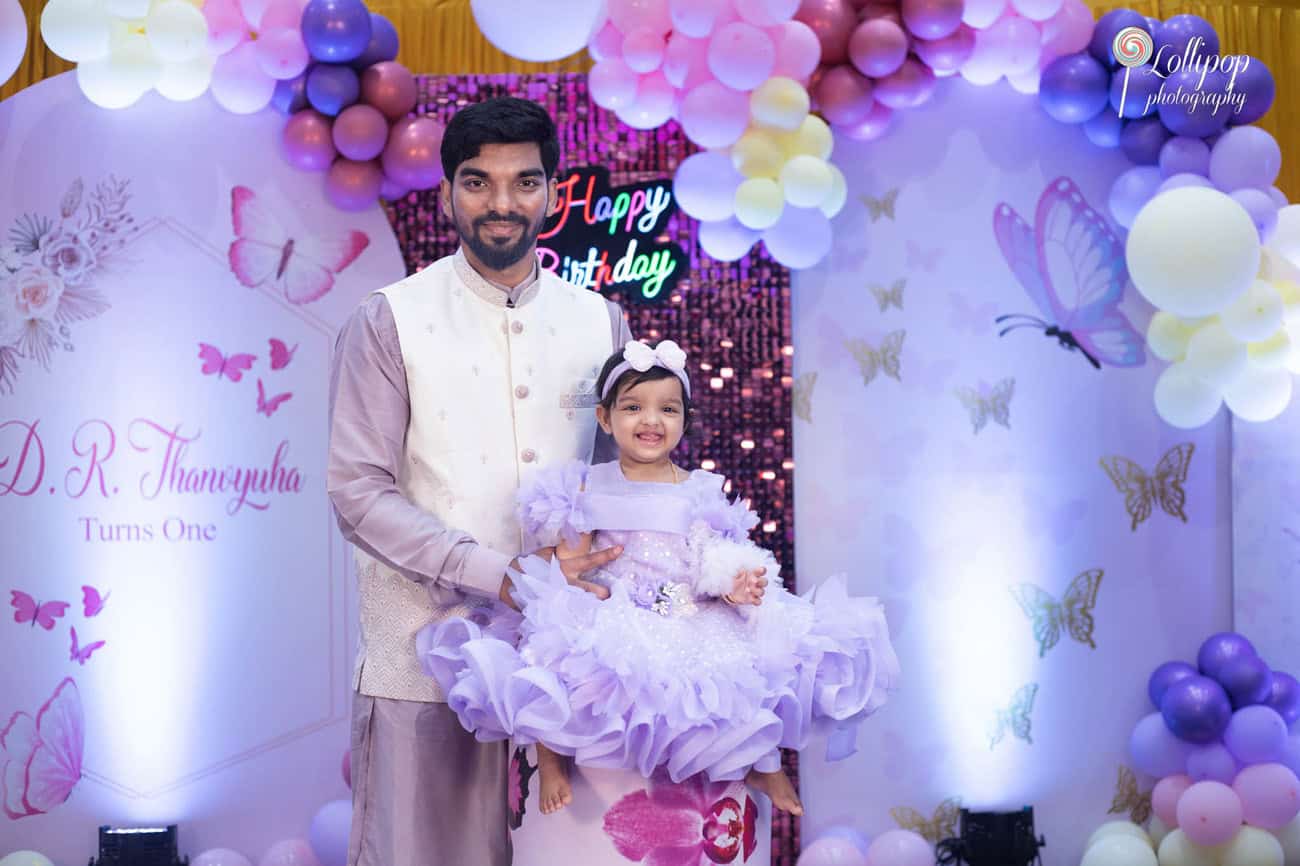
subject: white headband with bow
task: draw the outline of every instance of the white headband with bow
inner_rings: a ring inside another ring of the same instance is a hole
[[[689,378],[686,372],[686,353],[674,341],[668,340],[661,341],[656,347],[652,348],[647,344],[633,340],[624,345],[623,360],[611,372],[605,382],[600,398],[603,401],[622,375],[629,370],[644,372],[655,366],[661,367],[676,375],[682,384],[685,394],[689,399],[691,392]]]

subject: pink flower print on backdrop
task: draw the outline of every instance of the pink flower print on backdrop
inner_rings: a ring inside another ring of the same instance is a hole
[[[743,805],[728,793],[733,783],[710,783],[698,775],[675,785],[662,769],[649,780],[649,787],[623,797],[606,812],[603,827],[621,855],[644,866],[705,866],[748,862],[756,847],[757,806],[747,794]]]
[[[68,285],[78,285],[96,268],[97,261],[94,251],[78,234],[57,231],[42,239],[40,250],[43,264],[62,279]]]
[[[36,320],[53,321],[60,300],[64,292],[64,283],[60,277],[45,267],[38,265],[27,265],[22,267],[10,277],[14,287],[14,303],[21,316],[28,321]]]

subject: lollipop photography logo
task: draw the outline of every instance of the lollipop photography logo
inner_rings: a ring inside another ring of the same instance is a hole
[[[1182,105],[1189,114],[1207,106],[1212,116],[1226,106],[1239,115],[1245,108],[1246,94],[1235,89],[1237,76],[1249,68],[1252,59],[1246,55],[1218,55],[1201,52],[1204,40],[1200,35],[1188,40],[1181,55],[1164,43],[1157,51],[1151,35],[1140,27],[1130,26],[1118,31],[1111,46],[1115,57],[1124,70],[1118,114],[1123,118],[1129,97],[1130,78],[1135,70],[1141,75],[1153,75],[1163,80],[1152,93],[1148,85],[1139,96],[1146,102],[1141,116],[1146,116],[1161,105]],[[1169,76],[1178,76],[1177,87],[1169,87]],[[1212,76],[1211,85],[1207,89],[1206,82]]]

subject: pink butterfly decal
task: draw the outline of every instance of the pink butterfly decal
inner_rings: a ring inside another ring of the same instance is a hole
[[[913,240],[909,239],[906,243],[907,257],[907,264],[909,268],[920,268],[928,272],[934,271],[943,253],[943,248],[924,249]]]
[[[274,372],[280,370],[288,366],[297,350],[298,346],[296,345],[290,350],[285,343],[277,338],[271,338],[269,341],[270,346],[271,368]]]
[[[954,291],[949,293],[951,304],[949,323],[952,328],[960,333],[965,331],[973,335],[981,335],[987,332],[994,321],[997,309],[996,303],[988,302],[980,304],[970,302],[965,295]]]
[[[1045,318],[1024,314],[1000,315],[997,323],[1010,322],[999,333],[999,337],[1022,327],[1038,328],[1068,351],[1078,350],[1097,370],[1103,366],[1132,367],[1145,363],[1144,340],[1118,309],[1128,279],[1124,248],[1104,218],[1088,206],[1077,186],[1069,178],[1061,177],[1051,182],[1040,197],[1033,229],[1006,203],[999,203],[994,212],[994,233],[1007,264]]]
[[[336,276],[354,261],[370,245],[366,233],[354,229],[339,237],[325,239],[293,235],[249,187],[237,186],[232,189],[232,219],[235,238],[229,249],[228,258],[232,271],[241,284],[250,288],[270,285],[283,294],[293,304],[305,304],[319,299],[333,288]]]
[[[70,660],[75,661],[84,666],[87,661],[95,651],[105,646],[106,642],[102,640],[94,642],[83,647],[79,646],[77,634],[74,626],[70,630],[71,641]]]
[[[90,618],[96,616],[101,613],[108,598],[111,594],[101,596],[98,590],[91,586],[83,585],[83,613],[85,618]]]
[[[26,712],[15,712],[0,733],[0,791],[3,795],[2,807],[8,818],[17,819],[48,812],[66,801],[81,777],[84,746],[84,718],[78,690],[72,678],[66,678],[59,685],[50,699],[44,703],[34,718]]]
[[[273,396],[268,401],[262,380],[258,378],[258,392],[257,411],[269,417],[270,417],[276,412],[280,405],[292,397],[292,392],[287,392]]]
[[[224,376],[233,382],[238,382],[242,379],[244,372],[250,369],[256,359],[255,355],[247,354],[235,354],[227,358],[214,346],[204,343],[199,343],[199,357],[203,362],[201,373],[205,375],[211,375]]]
[[[66,602],[54,601],[38,604],[33,597],[23,591],[11,590],[11,605],[15,608],[14,621],[20,624],[30,622],[34,626],[39,625],[47,631],[52,630],[55,625],[55,620],[65,615],[67,609],[70,605]]]

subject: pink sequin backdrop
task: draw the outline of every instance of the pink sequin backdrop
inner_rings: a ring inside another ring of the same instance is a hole
[[[715,262],[699,249],[694,223],[679,213],[670,220],[666,231],[690,257],[690,271],[665,304],[650,307],[627,302],[615,292],[608,296],[623,305],[635,337],[675,339],[688,353],[697,401],[692,429],[677,456],[683,464],[713,469],[730,479],[733,493],[749,499],[763,519],[754,536],[779,558],[787,585],[794,587],[793,463],[790,392],[792,363],[789,272],[758,249],[736,263]],[[585,75],[509,75],[427,76],[419,78],[420,98],[416,111],[446,121],[463,105],[500,95],[520,95],[544,105],[556,120],[561,148],[561,168],[601,164],[609,169],[614,186],[671,177],[679,163],[695,150],[674,122],[650,132],[631,129],[589,100]],[[389,206],[389,214],[410,272],[454,251],[458,243],[454,229],[437,208],[436,191],[412,194]],[[798,822],[778,813],[774,815],[773,866],[793,866],[799,850]],[[788,755],[786,764],[793,774],[796,756]]]

